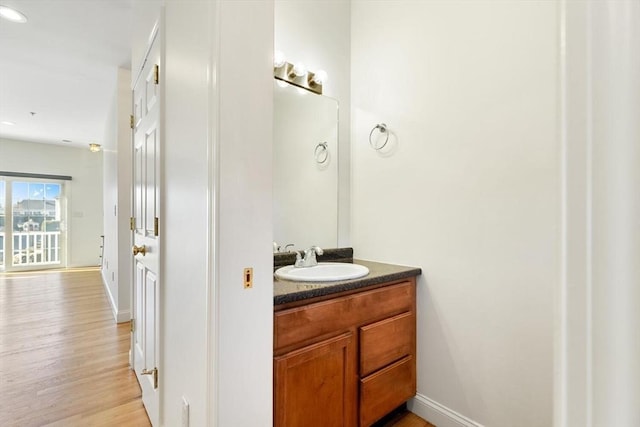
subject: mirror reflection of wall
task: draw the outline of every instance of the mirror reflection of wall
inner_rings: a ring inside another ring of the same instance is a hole
[[[334,99],[308,92],[277,80],[274,84],[274,136],[273,159],[273,202],[274,240],[284,249],[285,245],[293,244],[295,250],[302,250],[314,245],[326,248],[337,247],[338,237],[338,102]],[[326,150],[318,145],[326,141]]]

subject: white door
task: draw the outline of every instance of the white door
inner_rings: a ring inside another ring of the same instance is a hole
[[[159,218],[160,194],[160,98],[159,73],[160,57],[159,42],[154,41],[133,89],[133,214],[132,218],[133,240],[133,306],[132,351],[133,365],[142,390],[142,400],[153,427],[159,425],[159,395],[161,384],[159,368],[160,284],[159,276],[160,254]]]

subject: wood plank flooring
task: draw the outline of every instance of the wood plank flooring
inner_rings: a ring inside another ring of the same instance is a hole
[[[0,273],[0,427],[33,427],[37,426],[60,427],[116,426],[146,427],[150,425],[141,401],[141,392],[134,374],[129,368],[128,359],[129,345],[129,324],[115,324],[98,269],[85,269],[22,273]],[[384,427],[435,427],[409,411],[392,418]]]
[[[150,426],[140,399],[141,393],[136,379],[128,364],[129,340],[129,324],[116,325],[104,290],[98,269],[56,271],[0,274],[0,425],[5,427],[14,426]]]
[[[408,411],[400,414],[390,420],[381,427],[437,427],[432,424],[428,422],[416,415]]]

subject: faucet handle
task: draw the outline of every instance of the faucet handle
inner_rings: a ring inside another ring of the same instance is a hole
[[[302,267],[303,265],[303,260],[300,252],[298,251],[294,251],[296,255],[296,260],[294,264],[295,267]]]
[[[314,252],[318,255],[323,255],[323,249],[318,246],[314,246],[316,245],[312,246],[306,251]]]

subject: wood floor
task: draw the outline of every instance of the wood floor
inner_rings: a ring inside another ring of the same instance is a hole
[[[118,426],[145,427],[150,425],[141,402],[141,392],[134,374],[129,368],[129,324],[116,325],[97,269],[0,274],[0,427],[27,427],[36,426],[63,427]],[[407,411],[386,422],[383,427],[436,427]]]
[[[97,269],[48,272],[0,274],[0,427],[15,426],[150,426],[140,399],[141,394],[137,381],[128,364],[129,338],[129,324],[116,325]]]
[[[386,423],[380,427],[437,427],[432,424],[428,422],[416,415],[408,411],[398,415],[390,420]]]

